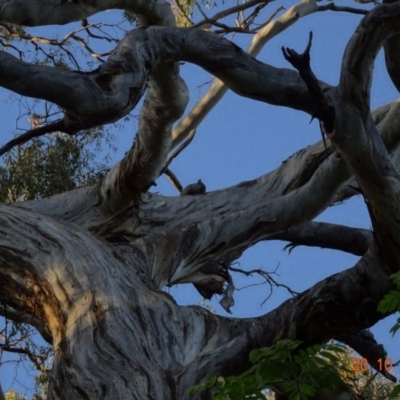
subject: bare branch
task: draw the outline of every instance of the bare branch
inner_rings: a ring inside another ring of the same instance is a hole
[[[168,168],[170,164],[173,160],[175,158],[191,143],[194,138],[195,134],[196,134],[196,130],[192,130],[185,139],[184,141],[179,147],[169,154],[165,165],[165,168]]]
[[[0,305],[0,316],[10,320],[17,323],[25,323],[30,325],[36,328],[46,342],[52,345],[52,337],[48,326],[41,320],[37,318],[33,315],[25,312],[20,312],[8,306],[4,305],[4,306]]]
[[[189,379],[205,380],[216,374],[223,374],[227,376],[244,372],[248,367],[248,352],[252,349],[269,346],[279,340],[286,339],[294,339],[303,340],[305,345],[324,342],[343,334],[358,332],[373,325],[384,316],[375,309],[379,301],[389,289],[392,284],[389,278],[391,271],[379,256],[377,248],[373,247],[367,253],[354,267],[332,276],[318,283],[304,292],[288,300],[272,311],[261,317],[243,320],[230,320],[230,342],[226,341],[222,347],[218,342],[218,352],[211,349],[205,354],[201,354],[196,361],[188,365],[180,376],[180,383],[186,387],[196,384]],[[332,314],[341,315],[340,319],[332,318]]]
[[[172,148],[176,147],[179,143],[183,141],[188,134],[199,125],[208,114],[222,98],[228,89],[221,80],[216,80],[210,89],[194,107],[179,123],[173,130],[173,141]],[[266,43],[271,39],[292,25],[301,18],[307,15],[314,13],[318,8],[314,0],[307,0],[293,6],[278,18],[269,23],[255,35],[247,51],[251,55],[255,57],[261,50]],[[252,3],[248,1],[246,4]]]
[[[370,10],[361,9],[345,6],[338,6],[334,4],[334,2],[327,3],[329,4],[319,6],[317,11],[325,11],[327,10],[339,12],[345,12],[362,15],[366,15],[369,11]]]
[[[371,113],[378,131],[382,134],[382,137],[386,146],[391,153],[391,162],[399,168],[400,164],[400,150],[397,145],[397,142],[400,137],[400,100],[396,100],[394,101],[379,107]],[[353,196],[362,193],[358,183],[353,177],[350,182],[339,191],[334,202],[340,202]]]
[[[171,230],[168,234],[162,233],[157,240],[149,240],[143,239],[147,249],[145,253],[161,256],[165,259],[170,259],[172,248],[174,252],[174,262],[166,268],[158,269],[156,261],[152,260],[148,263],[158,270],[152,272],[159,287],[179,282],[198,269],[201,264],[240,246],[255,243],[273,234],[303,223],[317,215],[329,204],[338,187],[343,183],[342,178],[347,179],[348,169],[343,161],[336,158],[330,163],[324,163],[306,184],[284,196],[278,198],[247,209],[242,207],[239,211],[229,214],[220,213],[209,220],[203,220],[195,225],[189,226],[182,230]],[[334,177],[327,179],[327,176],[331,174],[333,168],[336,172]],[[314,194],[311,198],[309,192]],[[201,198],[207,198],[206,194]],[[154,247],[157,246],[157,254]]]
[[[204,19],[204,23],[211,26],[215,26],[223,29],[214,33],[220,33],[235,32],[249,34],[250,32],[248,28],[249,27],[244,26],[236,27],[229,26],[225,24],[212,19],[209,19],[202,9],[199,3],[197,2],[196,1],[196,5],[202,15]]]
[[[42,368],[44,359],[38,355],[31,352],[28,348],[24,347],[14,347],[0,344],[0,351],[3,351],[11,353],[16,353],[28,356],[28,357],[33,364],[36,368],[39,372]]]
[[[164,174],[168,177],[172,184],[178,192],[181,192],[183,188],[181,184],[175,174],[167,168],[164,170]]]
[[[365,254],[373,239],[373,235],[371,231],[364,229],[347,227],[347,226],[318,222],[310,222],[297,227],[291,228],[286,231],[276,234],[268,238],[270,240],[283,240],[291,242],[284,247],[291,252],[296,246],[307,246],[334,249],[361,256]]]
[[[234,14],[240,11],[243,11],[259,4],[268,5],[272,0],[251,0],[227,9],[217,13],[209,18],[206,15],[204,21],[201,21],[192,27],[200,28],[204,29],[209,28],[209,24],[211,21],[215,22],[230,15]]]
[[[279,288],[281,287],[287,290],[292,296],[297,295],[300,293],[294,291],[288,286],[284,284],[278,282],[271,276],[277,271],[269,272],[265,271],[261,268],[257,269],[245,270],[241,268],[230,266],[229,269],[230,271],[235,272],[242,274],[246,276],[258,275],[262,277],[269,284],[271,288],[270,293],[264,302],[269,299],[272,294],[272,288],[275,287]]]
[[[53,133],[51,132],[59,131],[66,132],[64,121],[60,120],[35,128],[29,130],[23,134],[10,141],[0,148],[0,156],[1,156],[16,146],[21,145],[25,143],[34,138],[42,136],[48,133]]]

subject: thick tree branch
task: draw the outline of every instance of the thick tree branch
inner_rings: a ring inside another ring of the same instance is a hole
[[[343,251],[349,253],[360,256],[364,255],[368,248],[371,244],[373,239],[373,235],[371,231],[364,229],[347,227],[347,226],[318,222],[310,222],[288,230],[271,236],[268,240],[284,240],[290,242],[285,248],[290,252],[297,246],[304,246],[317,247]]]
[[[181,226],[188,226],[203,221],[205,215],[210,217],[232,213],[265,203],[266,199],[274,199],[303,185],[313,176],[323,163],[332,162],[331,158],[320,142],[293,155],[275,170],[255,180],[242,183],[222,191],[211,192],[199,199],[195,198],[180,198],[166,197],[154,194],[146,194],[138,210],[134,208],[122,214],[107,218],[97,211],[99,201],[95,188],[82,188],[45,199],[17,203],[13,206],[23,207],[44,215],[52,216],[84,226],[94,231],[105,238],[122,238],[126,241],[136,237],[144,236],[152,232],[159,232],[169,230]],[[374,115],[378,128],[389,150],[397,148],[397,144],[400,140],[400,125],[399,100],[374,110]],[[333,203],[349,196],[345,178],[344,183],[335,197]],[[400,154],[397,150],[394,154],[397,165],[400,165]],[[359,194],[353,190],[350,195]]]
[[[189,100],[188,89],[184,81],[179,77],[179,63],[170,62],[152,66],[145,99],[140,112],[138,132],[131,150],[127,153],[122,161],[112,168],[102,183],[100,190],[102,198],[107,199],[106,203],[107,213],[112,215],[115,211],[120,212],[134,202],[135,206],[139,202],[141,194],[149,189],[155,182],[164,168],[171,144],[171,136],[172,124],[181,117]],[[175,27],[175,22],[171,9],[164,7],[164,19],[158,24]],[[142,17],[142,23],[144,27],[154,23],[152,15],[148,14],[145,21]]]
[[[399,33],[400,27],[398,23],[400,17],[399,4],[391,4],[378,6],[371,11],[367,16],[363,18],[356,31],[347,45],[343,59],[340,83],[341,94],[345,95],[347,100],[354,102],[359,108],[362,106],[363,118],[366,118],[365,113],[369,111],[369,100],[373,66],[378,52],[382,47],[386,40]],[[359,101],[364,98],[362,104]]]
[[[393,4],[378,6],[363,19],[349,43],[346,49],[342,66],[342,73],[339,88],[340,104],[334,106],[339,112],[336,122],[337,126],[335,131],[330,138],[351,168],[360,186],[367,203],[374,229],[375,237],[381,249],[393,266],[393,272],[397,271],[400,260],[399,244],[400,230],[400,209],[399,205],[400,177],[392,163],[382,139],[378,134],[369,111],[369,99],[373,65],[377,54],[386,39],[400,32],[400,4],[397,2]]]
[[[132,230],[124,221],[124,228],[118,231],[128,236],[133,235],[145,235],[149,232],[163,231],[178,226],[170,215],[176,216],[180,221],[179,226],[194,224],[203,220],[205,215],[224,215],[253,207],[259,204],[264,204],[267,199],[271,200],[290,192],[304,185],[324,163],[329,163],[336,158],[325,150],[320,142],[297,153],[284,162],[280,167],[256,180],[242,183],[222,191],[211,192],[200,199],[185,199],[184,203],[178,205],[179,199],[170,198],[156,195],[147,195],[139,210],[140,224],[132,218]],[[379,131],[385,143],[390,151],[395,150],[394,156],[396,160],[396,165],[400,165],[398,148],[397,144],[400,140],[400,120],[399,113],[400,101],[395,101],[374,111],[373,114]],[[344,184],[335,197],[334,202],[338,201],[339,197],[347,193],[348,186],[344,178]],[[96,231],[101,234],[112,229],[110,225],[99,226]],[[120,226],[116,219],[113,223],[115,227]],[[352,195],[360,193],[353,191]],[[331,175],[328,179],[332,179]],[[185,202],[193,200],[189,203]]]
[[[126,46],[137,48],[138,43],[144,43],[143,49],[139,53],[145,53],[146,65],[155,65],[162,60],[186,60],[200,65],[222,79],[233,90],[244,96],[276,104],[283,104],[294,107],[303,107],[307,102],[298,91],[297,84],[293,88],[290,81],[296,78],[287,70],[278,70],[265,64],[260,68],[261,64],[235,46],[218,36],[196,30],[179,30],[148,28],[146,32],[140,31],[134,31],[121,42],[120,47],[126,49]],[[164,134],[160,135],[154,127],[147,134],[139,135],[139,139],[143,138],[142,143],[138,141],[132,151],[121,164],[110,171],[102,186],[102,199],[106,199],[107,206],[114,210],[122,210],[121,202],[127,198],[126,194],[130,192],[136,194],[135,204],[139,199],[139,195],[148,189],[161,171],[168,151],[170,147],[169,122],[179,117],[183,109],[180,101],[177,115],[173,118],[159,124]],[[153,117],[155,113],[151,113],[146,120],[146,125],[150,127],[152,122],[160,122],[160,110],[156,110],[158,119]],[[143,150],[143,140],[149,141],[150,145]],[[178,93],[171,97],[180,100],[183,96]],[[158,93],[154,98],[162,101],[163,97]],[[117,176],[118,171],[122,171],[122,179]],[[179,88],[176,82],[171,88]],[[165,92],[171,96],[171,89]],[[139,39],[144,35],[148,40]],[[171,112],[171,105],[166,109]],[[115,193],[117,201],[113,199]]]
[[[117,63],[120,55],[118,52],[105,63],[96,72],[86,74],[40,65],[28,64],[2,51],[0,51],[0,66],[3,72],[0,77],[0,86],[27,97],[33,97],[43,99],[57,104],[66,110],[64,121],[64,130],[69,133],[118,120],[132,110],[139,100],[145,89],[146,78],[148,73],[144,66],[138,65],[130,66],[128,62],[122,63],[117,69],[111,65]],[[133,70],[137,74],[132,74]]]
[[[167,284],[179,283],[191,276],[191,281],[195,281],[195,276],[201,264],[238,247],[252,244],[264,239],[273,234],[308,221],[325,209],[342,183],[342,176],[348,177],[348,168],[339,158],[331,163],[325,163],[305,185],[283,196],[254,207],[244,208],[240,211],[229,214],[224,213],[184,229],[179,228],[170,232],[143,239],[147,254],[156,257],[147,262],[154,267],[151,275],[155,277],[156,285],[161,288]],[[333,168],[336,172],[333,179],[325,178],[332,173]],[[160,263],[158,259],[171,261]],[[209,196],[205,194],[200,197]],[[313,192],[313,196],[308,195]]]
[[[321,6],[319,6],[317,11],[325,11],[327,10],[339,12],[346,12],[355,14],[364,15],[368,13],[369,11],[364,9],[356,8],[345,6],[338,6],[336,5],[332,2],[329,3]]]
[[[34,309],[47,320],[53,336],[55,347],[54,375],[73,384],[87,375],[87,370],[107,385],[107,392],[119,399],[127,382],[137,385],[141,379],[149,380],[150,376],[142,372],[153,370],[152,383],[163,383],[163,371],[174,371],[175,390],[182,390],[216,373],[233,374],[246,367],[248,352],[254,348],[270,345],[280,339],[286,338],[306,340],[306,344],[324,341],[340,334],[355,332],[370,326],[383,316],[373,309],[390,286],[390,269],[384,266],[375,251],[369,251],[356,267],[322,281],[307,291],[293,298],[263,317],[244,320],[222,318],[198,307],[180,308],[166,294],[149,289],[152,285],[142,268],[145,257],[149,260],[150,254],[141,252],[142,245],[133,249],[128,245],[117,250],[68,224],[64,224],[11,207],[1,206],[0,245],[1,301],[24,301],[25,307]],[[102,371],[88,368],[104,352],[113,351],[123,337],[124,346],[118,350],[127,356],[123,369],[115,363],[113,380],[102,375]],[[163,357],[154,353],[151,359],[158,361],[161,374],[155,373],[154,365],[142,353],[141,339],[144,344],[149,339],[146,327],[156,314],[162,319],[163,331],[156,333],[160,346],[146,348],[152,351],[163,351]],[[91,397],[101,393],[101,388],[94,383],[86,388]],[[133,312],[127,314],[122,304],[135,304]],[[29,291],[39,279],[41,291]],[[166,393],[158,392],[152,396],[157,399],[165,398]],[[113,338],[112,343],[102,340],[103,334]],[[86,279],[92,268],[96,268],[96,274]],[[77,367],[76,376],[65,372]],[[11,290],[16,284],[22,289],[18,292]],[[141,363],[142,373],[138,374],[137,363]],[[75,399],[76,395],[71,391],[68,398]],[[136,340],[125,342],[132,334]],[[165,313],[160,313],[160,307],[165,307]],[[344,318],[332,318],[333,313]],[[196,363],[198,372],[192,375]],[[241,362],[230,362],[234,357]],[[187,399],[183,393],[178,398]],[[38,306],[46,312],[38,312]],[[70,334],[64,337],[66,328]],[[56,311],[58,324],[54,321]]]
[[[400,55],[399,57],[400,51],[400,34],[391,38],[387,39],[384,45],[385,61],[387,70],[390,77],[396,89],[400,92]]]
[[[139,125],[139,135],[135,145],[125,158],[111,170],[101,185],[100,196],[104,211],[109,214],[122,210],[133,203],[137,204],[141,194],[152,185],[163,169],[171,143],[170,131],[173,121],[180,117],[187,102],[186,87],[179,77],[173,64],[161,65],[160,63],[186,60],[200,65],[225,81],[230,88],[242,95],[263,101],[302,109],[309,106],[309,95],[301,84],[297,74],[289,70],[279,69],[260,63],[226,40],[210,33],[192,29],[162,28],[149,27],[145,30],[141,29],[134,30],[122,40],[110,57],[96,72],[86,74],[28,65],[4,53],[0,54],[0,63],[4,73],[0,84],[23,95],[33,95],[55,102],[67,109],[64,124],[68,132],[117,120],[128,112],[136,105],[145,89],[147,77],[151,78]],[[42,87],[52,87],[52,91],[39,89],[38,84]],[[38,77],[34,80],[26,78],[33,73]]]
[[[214,34],[190,28],[162,28],[150,27],[145,30],[141,29],[134,30],[123,39],[111,55],[108,61],[102,64],[99,69],[90,73],[78,73],[42,66],[35,66],[24,63],[5,53],[1,53],[0,64],[4,72],[0,81],[0,85],[23,95],[46,99],[72,111],[69,119],[78,119],[83,126],[101,124],[114,121],[129,112],[138,101],[145,88],[147,78],[152,68],[163,62],[183,60],[198,64],[224,81],[228,87],[240,95],[272,104],[285,106],[311,112],[314,106],[304,85],[296,72],[286,69],[276,68],[259,62],[232,43]],[[38,79],[28,80],[33,74]],[[42,87],[52,85],[52,90]]]
[[[150,19],[153,25],[165,25],[166,19],[165,9],[169,8],[169,4],[162,0],[135,0],[134,2],[127,0],[95,0],[74,1],[52,0],[35,0],[27,2],[23,0],[0,0],[0,22],[4,22],[27,26],[59,25],[82,20],[98,12],[113,9],[124,9],[136,13],[140,18],[141,22],[148,23]]]
[[[128,205],[138,202],[141,193],[149,188],[159,175],[163,167],[170,147],[172,123],[182,115],[188,99],[186,86],[179,76],[179,66],[173,62],[160,66],[140,64],[141,55],[135,54],[128,60],[126,50],[120,46],[116,50],[94,75],[70,73],[65,76],[54,68],[55,75],[49,75],[50,69],[42,70],[41,79],[31,80],[32,75],[41,74],[38,70],[30,68],[27,64],[17,64],[10,56],[3,54],[3,64],[11,74],[4,81],[6,87],[23,95],[34,96],[52,101],[66,109],[66,116],[61,124],[68,133],[117,120],[132,110],[143,93],[149,75],[147,95],[140,115],[138,136],[135,144],[124,159],[112,169],[100,187],[99,196],[103,201],[103,212],[110,213],[123,210]],[[137,14],[143,26],[154,24],[166,26],[175,26],[175,20],[168,3],[159,0],[127,2],[103,1],[86,1],[72,2],[43,0],[30,3],[15,1],[4,4],[0,18],[4,21],[30,25],[68,22],[77,18],[82,19],[95,12],[114,7],[127,9]],[[44,89],[38,91],[38,86],[51,87],[50,93]],[[45,4],[51,9],[50,14],[43,10]],[[69,97],[64,94],[71,91],[76,91]],[[80,80],[83,76],[88,78],[85,83]],[[18,83],[13,84],[14,79],[19,76]],[[56,84],[62,80],[62,85]],[[29,77],[23,75],[28,72]]]
[[[305,0],[293,6],[282,15],[269,23],[258,32],[254,37],[247,51],[249,55],[256,57],[268,41],[279,34],[286,29],[293,25],[300,18],[313,13],[318,10],[315,0]],[[174,148],[186,138],[193,129],[196,129],[208,114],[222,98],[229,88],[220,80],[216,80],[208,91],[203,97],[183,119],[179,123],[173,130],[173,142],[172,147]]]
[[[202,381],[216,374],[230,375],[242,372],[248,368],[248,354],[252,349],[269,346],[279,340],[286,339],[298,339],[303,340],[305,345],[325,342],[340,335],[347,334],[354,334],[373,325],[385,316],[377,311],[377,305],[379,301],[387,292],[392,285],[389,277],[391,273],[389,268],[379,256],[376,248],[371,248],[365,256],[352,268],[327,278],[299,295],[292,298],[264,316],[258,318],[235,321],[230,330],[235,334],[230,336],[231,340],[220,346],[214,346],[193,363],[188,365],[179,378],[179,382],[185,387],[191,386],[197,382]]]
[[[385,250],[388,258],[393,264],[394,271],[397,271],[400,254],[398,250],[398,239],[400,232],[398,225],[390,221],[400,221],[398,192],[400,191],[400,177],[392,164],[382,139],[378,134],[369,109],[369,99],[373,65],[378,52],[387,38],[400,32],[400,7],[398,3],[390,5],[383,5],[374,9],[362,20],[346,49],[343,61],[341,79],[339,87],[338,100],[335,105],[339,114],[334,125],[330,120],[334,118],[334,112],[319,112],[319,117],[327,134],[351,167],[365,197],[375,231],[375,237],[381,248]],[[302,56],[291,50],[285,55],[299,71],[311,94],[322,105],[326,104],[324,109],[334,111],[334,107],[327,102],[319,89],[318,81],[311,71],[309,64],[309,45],[306,51]]]
[[[396,168],[400,168],[400,149],[397,144],[400,136],[400,100],[396,100],[392,102],[379,107],[371,113],[378,132],[381,133],[382,137],[387,148],[391,154],[390,157],[393,164]],[[358,183],[354,177],[338,193],[335,202],[339,202],[361,193]]]

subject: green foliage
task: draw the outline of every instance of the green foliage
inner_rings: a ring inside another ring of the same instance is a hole
[[[194,7],[196,3],[194,0],[179,0],[174,2],[176,5],[174,9],[177,26],[184,27],[189,27],[192,25],[190,21],[191,17],[192,19]]]
[[[229,377],[214,377],[205,383],[191,388],[191,393],[207,390],[212,390],[214,394],[214,400],[239,400],[250,396],[253,399],[265,399],[265,389],[277,389],[288,396],[289,400],[306,400],[311,398],[316,394],[316,389],[322,386],[333,389],[342,382],[338,371],[339,359],[338,355],[346,351],[344,347],[338,344],[329,343],[325,345],[315,345],[304,349],[300,348],[301,341],[283,340],[270,347],[252,351],[250,355],[251,368],[239,376]]]
[[[349,348],[345,353],[339,354],[339,369],[342,381],[357,394],[366,400],[390,400],[390,394],[394,387],[393,383],[389,381],[383,376],[370,368],[366,369],[366,370],[355,368],[355,357],[359,358],[360,356]]]
[[[391,393],[390,394],[390,398],[395,399],[399,399],[400,397],[400,385],[396,385],[393,389]]]
[[[106,169],[105,165],[94,160],[104,138],[111,143],[111,136],[105,135],[102,129],[85,131],[75,136],[70,136],[60,133],[49,136],[37,138],[25,145],[14,148],[4,156],[3,163],[0,167],[0,201],[9,203],[46,197],[79,187],[94,184]]]
[[[213,390],[214,400],[241,400],[247,397],[254,399],[271,399],[275,398],[270,389],[278,390],[292,400],[306,400],[314,397],[317,391],[320,396],[322,389],[332,390],[347,387],[366,400],[387,400],[400,398],[400,385],[396,386],[381,375],[369,369],[365,370],[354,370],[354,357],[359,356],[348,348],[333,342],[321,346],[315,345],[308,348],[301,348],[301,341],[284,340],[270,347],[253,351],[250,356],[251,368],[240,376],[230,377],[213,377],[204,384],[193,387],[190,393],[194,393],[204,390]]]
[[[378,311],[385,313],[392,313],[400,311],[400,272],[399,272],[391,276],[391,278],[396,287],[387,294],[385,296],[380,302],[378,307]],[[400,385],[395,385],[390,395],[390,398],[400,398]],[[400,318],[397,318],[395,325],[391,327],[390,331],[393,337],[400,328]]]
[[[396,288],[392,290],[387,294],[385,296],[380,302],[378,307],[378,311],[385,313],[391,313],[400,311],[400,272],[399,272],[391,276],[391,278],[394,283]],[[393,336],[400,328],[400,318],[397,318],[397,322],[390,330]]]

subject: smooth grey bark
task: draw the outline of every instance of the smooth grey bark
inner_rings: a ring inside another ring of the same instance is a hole
[[[272,104],[290,107],[314,114],[316,102],[297,72],[260,63],[232,44],[211,33],[174,27],[169,7],[162,1],[103,1],[60,4],[49,0],[26,2],[0,0],[0,20],[29,25],[68,22],[110,7],[125,8],[139,14],[144,25],[161,25],[133,31],[122,40],[106,63],[92,73],[65,72],[42,66],[30,66],[0,51],[1,85],[24,95],[50,100],[66,108],[65,124],[92,126],[115,120],[131,110],[146,89],[147,96],[141,113],[137,143],[96,187],[78,189],[50,198],[8,206],[0,205],[0,301],[15,310],[15,317],[33,320],[40,331],[49,333],[55,350],[55,358],[49,391],[51,399],[196,399],[186,393],[188,388],[216,374],[226,375],[241,372],[247,365],[249,351],[286,338],[304,340],[306,344],[325,341],[342,334],[352,333],[371,326],[384,316],[376,312],[376,305],[391,286],[389,275],[398,271],[399,251],[397,147],[400,140],[400,122],[393,115],[398,109],[398,101],[380,108],[371,116],[368,102],[372,67],[377,52],[400,28],[400,4],[377,6],[362,22],[349,43],[343,60],[341,81],[336,89],[319,83],[336,112],[335,129],[328,136],[334,146],[325,149],[321,142],[295,154],[274,171],[255,180],[224,190],[201,195],[170,198],[144,192],[158,176],[173,145],[172,125],[182,114],[187,102],[187,91],[175,63],[180,60],[196,63],[211,72],[237,93]],[[288,239],[294,243],[335,248],[362,255],[354,267],[326,279],[262,317],[249,319],[223,318],[199,307],[179,307],[169,295],[161,291],[164,286],[185,282],[197,283],[218,276],[204,276],[203,265],[265,239]],[[354,175],[368,203],[374,227],[375,240],[366,231],[309,222],[344,194]],[[334,237],[338,230],[356,241],[351,247]],[[45,4],[52,7],[52,12],[37,12]],[[324,242],[317,235],[325,231]],[[210,396],[206,393],[196,396],[204,399]]]
[[[326,223],[311,222],[295,227],[269,237],[269,240],[282,240],[290,242],[285,248],[290,252],[296,247],[302,245],[313,247],[318,247],[339,250],[356,255],[360,256],[364,255],[373,241],[373,235],[371,231],[364,229],[351,228],[346,226]]]
[[[179,307],[169,295],[158,290],[155,285],[152,266],[157,259],[165,259],[170,254],[171,238],[162,234],[137,241],[134,245],[124,244],[113,246],[70,224],[12,207],[1,206],[0,223],[0,264],[9,266],[0,270],[1,282],[7,283],[1,295],[3,301],[40,319],[52,333],[55,357],[50,388],[50,398],[123,398],[129,393],[130,398],[174,399],[195,398],[184,393],[187,388],[217,373],[227,374],[240,372],[247,364],[248,353],[251,349],[272,344],[277,340],[285,338],[299,338],[311,343],[366,327],[383,317],[372,307],[390,286],[390,269],[381,262],[376,250],[370,250],[354,268],[329,278],[262,317],[244,320],[219,317],[199,307]],[[186,233],[184,240],[168,262],[172,271],[185,260],[187,249],[193,236]],[[332,319],[330,311],[333,306],[340,319]]]

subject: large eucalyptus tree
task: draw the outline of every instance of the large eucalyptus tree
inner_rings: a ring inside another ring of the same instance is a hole
[[[400,89],[400,2],[374,6],[370,11],[304,0],[258,28],[247,53],[208,28],[251,31],[251,17],[230,28],[219,19],[246,10],[253,19],[269,1],[252,0],[228,9],[196,25],[190,24],[190,5],[156,0],[0,0],[0,21],[10,34],[22,27],[62,24],[82,20],[84,28],[89,26],[87,18],[108,9],[122,9],[135,16],[141,25],[122,38],[99,68],[89,72],[24,62],[5,46],[0,52],[0,85],[14,93],[51,102],[63,109],[63,119],[32,126],[25,138],[58,131],[72,134],[117,121],[132,111],[144,94],[137,135],[130,151],[94,185],[81,187],[51,197],[0,205],[0,298],[3,316],[33,325],[55,349],[49,388],[50,399],[188,399],[187,389],[214,375],[234,374],[246,368],[250,351],[286,338],[300,339],[309,344],[339,338],[357,348],[357,333],[375,324],[382,316],[375,307],[391,286],[389,276],[400,269],[400,177],[396,169],[399,163],[400,121],[398,100],[370,112],[371,75],[377,52],[384,47],[388,72],[395,86]],[[319,120],[325,140],[298,152],[275,170],[255,180],[215,192],[169,197],[148,193],[160,174],[168,173],[179,189],[183,189],[168,169],[169,161],[191,141],[197,126],[229,88],[241,96],[307,113]],[[205,297],[222,292],[222,305],[228,309],[232,303],[233,285],[228,268],[249,246],[266,239],[281,239],[297,244],[337,249],[361,256],[353,268],[325,279],[260,318],[238,319],[221,317],[199,307],[180,307],[162,288],[180,283],[193,283]],[[325,10],[361,13],[359,26],[349,40],[342,61],[340,81],[335,88],[317,79],[309,67],[309,45],[302,55],[286,48],[283,53],[295,69],[276,68],[253,59],[267,42],[302,17]],[[311,221],[329,206],[360,193],[364,196],[375,232]],[[178,73],[180,60],[196,64],[218,78],[205,97],[182,119],[188,100],[188,88]],[[176,27],[176,15],[186,21],[187,28]],[[209,398],[210,393],[201,393],[197,398]]]

